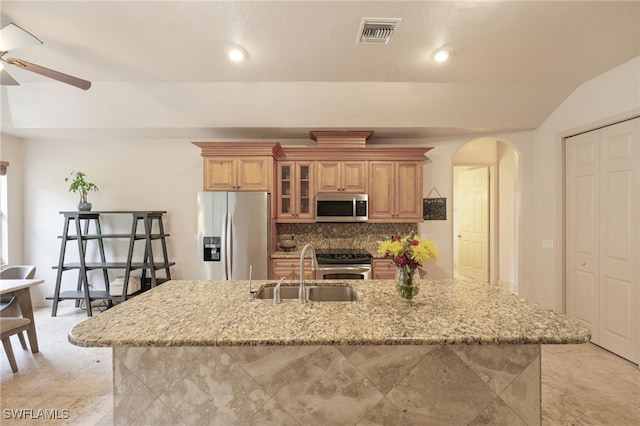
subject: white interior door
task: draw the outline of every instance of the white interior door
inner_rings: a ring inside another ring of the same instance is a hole
[[[581,321],[591,329],[593,342],[635,363],[640,361],[640,245],[640,119],[635,119],[566,139],[566,180],[567,184],[566,229],[567,238],[566,271],[567,313]]]
[[[489,282],[489,171],[487,166],[460,172],[459,177],[460,206],[459,211],[459,271],[461,275],[477,279],[484,282]]]
[[[599,342],[599,310],[598,306],[599,296],[599,174],[599,132],[591,132],[567,139],[566,146],[566,216],[566,313],[579,320],[591,330],[593,343]]]
[[[640,203],[640,180],[639,176],[640,161],[639,150],[640,118],[602,129],[600,141],[600,263],[600,345],[636,363],[640,362],[640,346],[638,339],[640,331],[638,327],[639,286],[638,265],[640,261],[639,239]]]

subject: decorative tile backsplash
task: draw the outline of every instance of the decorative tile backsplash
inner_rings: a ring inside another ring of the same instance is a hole
[[[312,243],[316,248],[361,248],[373,252],[377,250],[378,241],[385,239],[394,234],[407,234],[413,230],[417,232],[417,224],[409,223],[392,223],[388,224],[380,223],[327,223],[295,224],[284,223],[276,225],[278,236],[289,236],[293,235],[299,249],[308,243]]]

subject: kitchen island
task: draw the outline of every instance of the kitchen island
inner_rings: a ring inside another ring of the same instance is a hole
[[[571,319],[487,284],[464,280],[424,281],[416,300],[409,304],[396,295],[393,280],[350,281],[359,296],[358,302],[310,302],[300,305],[294,298],[275,305],[269,300],[249,300],[247,281],[171,281],[79,324],[69,334],[69,341],[78,346],[114,348],[114,424],[222,424],[226,425],[367,424],[540,424],[540,344],[588,343],[590,331]],[[267,282],[253,282],[254,289]],[[339,284],[325,280],[322,285]]]

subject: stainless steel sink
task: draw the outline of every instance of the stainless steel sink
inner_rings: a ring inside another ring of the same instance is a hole
[[[307,288],[307,296],[308,300],[318,302],[348,302],[357,300],[356,294],[352,287],[348,286],[312,286]]]
[[[307,300],[315,302],[352,302],[357,300],[356,293],[352,287],[348,285],[346,286],[306,286],[306,292]],[[280,288],[280,297],[282,300],[287,299],[298,299],[298,285],[282,285]],[[274,291],[276,283],[266,285],[259,289],[255,296],[256,299],[269,300],[273,300]]]
[[[298,285],[282,285],[280,288],[280,295],[281,299],[298,299]],[[257,299],[273,300],[275,286],[270,286],[268,284],[263,287],[259,289],[255,296],[256,300]]]

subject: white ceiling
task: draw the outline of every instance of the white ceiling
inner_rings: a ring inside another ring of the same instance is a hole
[[[93,85],[87,92],[13,67],[6,69],[22,85],[1,87],[2,132],[24,137],[110,137],[210,139],[229,138],[309,139],[309,130],[376,130],[375,138],[431,138],[537,128],[578,85],[640,55],[640,2],[636,1],[512,1],[506,2],[390,1],[1,1],[0,16],[2,27],[12,21],[41,39],[45,44],[14,50],[6,54],[92,81]],[[402,18],[389,45],[355,44],[362,17]],[[239,44],[248,51],[248,60],[240,64],[229,63],[224,53],[231,44]],[[454,51],[448,63],[438,64],[431,58],[434,51],[445,45]]]

